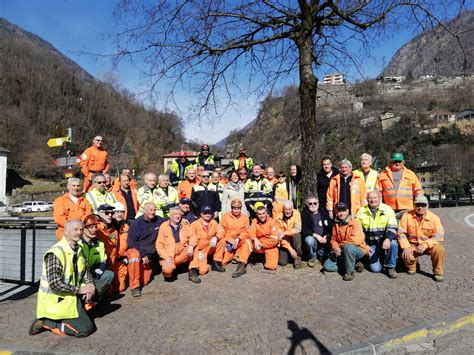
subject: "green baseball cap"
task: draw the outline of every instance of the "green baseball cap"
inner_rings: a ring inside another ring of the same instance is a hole
[[[391,159],[393,161],[404,161],[405,159],[403,154],[399,152],[397,152],[392,154]]]

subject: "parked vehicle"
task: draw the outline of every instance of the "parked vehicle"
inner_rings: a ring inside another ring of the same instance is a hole
[[[14,205],[10,205],[8,208],[8,210],[12,213],[23,213],[27,212],[27,208],[21,204],[16,204]]]
[[[43,201],[24,201],[22,205],[26,208],[26,212],[44,212],[49,211],[50,208],[49,207],[47,203]]]

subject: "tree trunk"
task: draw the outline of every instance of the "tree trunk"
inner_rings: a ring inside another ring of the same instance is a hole
[[[316,106],[317,80],[313,72],[312,59],[312,53],[313,45],[310,31],[300,37],[298,42],[299,54],[299,65],[300,83],[299,87],[300,105],[301,145],[302,185],[303,199],[305,199],[310,195],[317,196],[317,178],[316,173],[319,167],[317,160],[317,154],[315,141],[317,128],[316,121]]]

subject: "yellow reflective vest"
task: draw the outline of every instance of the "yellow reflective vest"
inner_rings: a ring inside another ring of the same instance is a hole
[[[362,170],[361,169],[357,169],[353,171],[353,175],[355,175],[359,176],[365,180],[366,190],[366,192],[370,192],[375,190],[376,182],[377,184],[378,173],[375,169],[370,169],[369,174],[368,174],[366,179],[364,179],[364,174]]]
[[[368,205],[360,208],[357,214],[357,219],[361,224],[367,241],[378,240],[382,238],[388,238],[392,240],[397,238],[397,221],[395,215],[395,213],[391,207],[381,202],[375,213],[375,218]]]
[[[59,242],[52,246],[44,255],[42,273],[38,293],[37,318],[46,318],[56,320],[78,318],[77,303],[77,296],[74,294],[56,294],[51,289],[47,279],[45,259],[46,255],[53,253],[59,260],[63,268],[63,282],[76,287],[84,286],[83,279],[86,269],[86,262],[81,246],[75,251],[71,248],[66,238],[62,238]],[[74,255],[77,259],[76,266],[76,273],[73,263]]]
[[[98,207],[105,204],[113,205],[117,201],[113,193],[106,190],[104,193],[99,192],[96,188],[93,188],[93,189],[86,193],[84,196],[88,202],[89,202],[92,207],[93,213],[98,213]]]

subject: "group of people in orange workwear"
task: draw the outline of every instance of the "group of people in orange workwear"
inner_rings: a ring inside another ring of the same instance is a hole
[[[320,264],[326,272],[341,272],[345,281],[353,281],[356,273],[368,269],[374,272],[386,271],[388,278],[397,279],[397,260],[401,259],[408,274],[416,274],[420,255],[429,255],[432,261],[434,281],[442,282],[444,278],[445,249],[443,245],[444,231],[439,218],[429,210],[429,205],[416,174],[404,165],[403,153],[394,153],[388,166],[380,172],[372,169],[372,157],[366,153],[362,154],[359,168],[354,170],[350,161],[343,158],[336,169],[329,158],[322,158],[314,193],[303,201],[301,171],[298,165],[291,165],[288,176],[282,171],[275,173],[273,168],[254,163],[242,147],[225,178],[218,163],[221,157],[211,154],[209,146],[204,144],[198,157],[191,161],[183,151],[172,164],[168,173],[158,175],[150,171],[143,173],[143,184],[140,188],[130,169],[125,169],[112,181],[109,171],[108,155],[102,144],[104,139],[98,135],[80,157],[84,184],[77,178],[69,178],[66,193],[54,201],[54,218],[57,224],[57,243],[45,254],[38,298],[37,316],[30,329],[30,335],[44,330],[84,337],[94,330],[86,313],[103,298],[130,289],[131,296],[140,297],[143,289],[157,273],[161,272],[165,281],[173,282],[184,270],[192,283],[200,283],[209,270],[224,273],[230,264],[236,264],[231,277],[236,278],[247,273],[247,265],[263,259],[263,272],[275,273],[278,267],[292,263],[295,269],[301,268],[304,260],[311,269]],[[61,313],[50,306],[66,296],[70,303]]]

